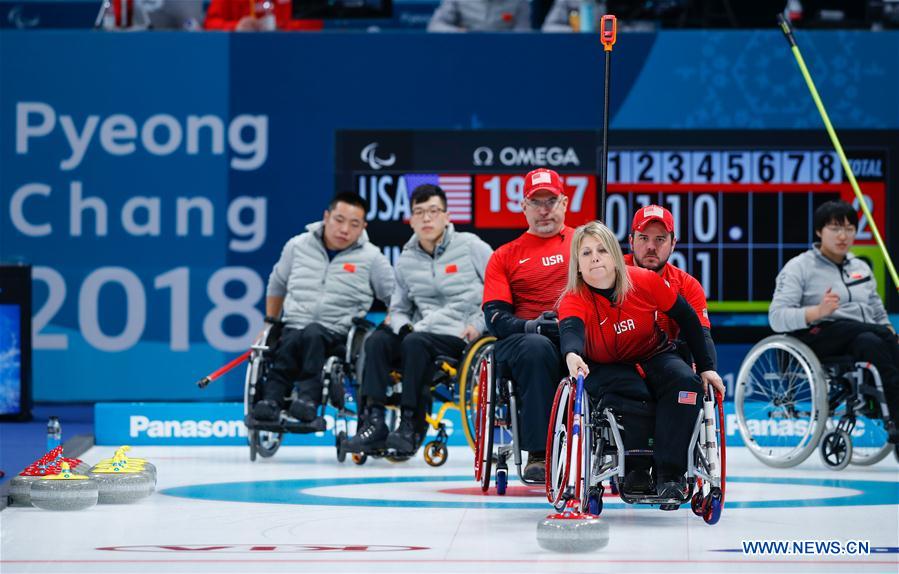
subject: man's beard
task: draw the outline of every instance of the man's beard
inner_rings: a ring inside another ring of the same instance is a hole
[[[634,259],[638,266],[652,271],[657,272],[663,268],[666,264],[668,260],[663,260],[656,255],[655,256],[659,261],[658,265],[652,266],[646,265],[642,259],[638,259],[635,255]]]
[[[551,221],[543,224],[535,224],[534,227],[535,230],[540,233],[549,233],[555,231],[559,225],[555,221]]]

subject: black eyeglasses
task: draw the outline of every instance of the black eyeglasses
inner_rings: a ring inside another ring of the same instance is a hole
[[[447,212],[445,211],[447,210],[434,206],[426,209],[424,208],[417,208],[412,210],[412,217],[420,218],[427,214],[431,218],[435,218],[441,213]]]

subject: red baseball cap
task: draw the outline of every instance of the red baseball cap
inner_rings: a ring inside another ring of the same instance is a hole
[[[550,192],[556,196],[564,194],[564,186],[558,173],[554,170],[543,168],[538,168],[530,172],[525,176],[524,187],[524,198],[529,198],[538,191],[545,190]]]
[[[645,230],[646,226],[653,221],[657,221],[662,223],[666,230],[671,234],[674,230],[674,223],[673,216],[670,211],[663,207],[656,205],[649,205],[638,210],[633,218],[632,227],[633,231],[641,232]]]

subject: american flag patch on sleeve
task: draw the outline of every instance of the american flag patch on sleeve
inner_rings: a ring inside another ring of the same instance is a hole
[[[696,392],[680,391],[678,397],[678,403],[683,404],[689,404],[696,405],[697,394]]]

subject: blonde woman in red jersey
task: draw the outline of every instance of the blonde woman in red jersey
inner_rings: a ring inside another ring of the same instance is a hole
[[[522,209],[529,227],[519,238],[498,248],[490,258],[485,272],[483,306],[487,328],[498,340],[495,345],[495,356],[500,369],[515,381],[520,401],[520,447],[529,453],[523,476],[526,480],[541,482],[545,480],[545,453],[546,435],[555,388],[564,368],[558,345],[558,325],[556,320],[542,320],[540,315],[553,309],[567,282],[566,260],[569,256],[571,239],[574,230],[564,224],[568,201],[560,175],[552,170],[540,168],[529,172],[524,179]]]
[[[655,403],[655,428],[625,428],[625,449],[646,449],[651,437],[655,446],[652,463],[645,457],[629,457],[625,464],[631,469],[625,478],[624,487],[628,492],[650,492],[654,488],[659,496],[678,498],[687,497],[686,454],[701,404],[703,388],[710,384],[723,393],[724,387],[705,345],[701,326],[694,310],[656,274],[649,270],[626,266],[620,246],[611,230],[599,222],[591,222],[577,229],[572,240],[567,287],[559,303],[561,346],[569,373],[574,377],[580,370],[586,374],[585,389],[596,399],[609,392],[627,399]],[[673,350],[673,346],[656,322],[657,312],[665,313],[677,323],[695,359],[699,376]]]

